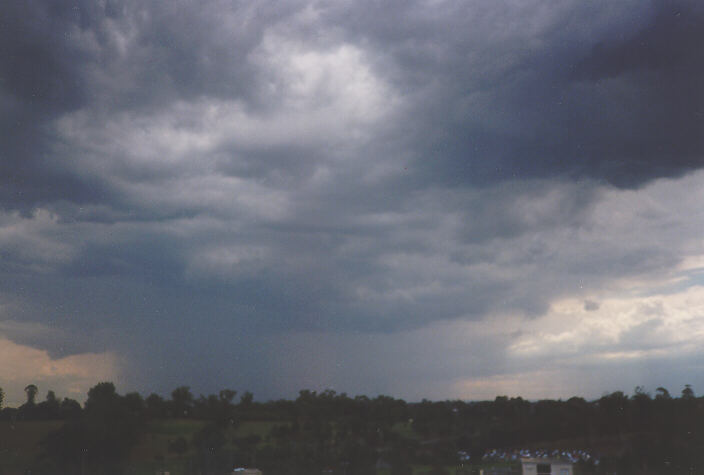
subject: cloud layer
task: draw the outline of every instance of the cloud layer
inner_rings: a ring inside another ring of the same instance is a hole
[[[697,351],[675,352],[675,345],[696,345],[692,331],[678,340],[657,332],[685,318],[679,309],[655,320],[638,317],[656,295],[664,302],[700,290],[703,181],[704,61],[699,53],[704,11],[696,2],[502,2],[445,2],[203,2],[29,2],[2,7],[0,103],[4,112],[0,127],[5,143],[0,162],[0,328],[5,348],[30,347],[56,362],[92,353],[123,355],[123,384],[143,391],[168,390],[186,382],[205,392],[224,386],[245,387],[272,398],[304,387],[334,385],[350,392],[386,392],[408,397],[488,397],[492,391],[522,391],[564,347],[554,341],[584,349],[582,358],[565,352],[565,365],[552,366],[553,393],[590,392],[579,382],[589,367],[596,387],[610,389],[612,383],[598,368],[672,358],[698,359]],[[594,329],[610,318],[622,323],[620,336]],[[691,382],[685,369],[671,377],[672,384]],[[660,385],[656,371],[635,383]],[[671,343],[653,346],[653,334]]]

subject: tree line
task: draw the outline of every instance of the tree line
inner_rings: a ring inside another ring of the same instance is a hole
[[[50,390],[43,401],[37,402],[38,387],[29,384],[25,390],[27,401],[17,408],[2,408],[0,419],[13,421],[60,420],[65,422],[42,441],[42,455],[32,473],[94,474],[125,474],[131,451],[147,431],[149,422],[164,420],[191,420],[204,422],[191,437],[176,437],[169,445],[169,451],[178,456],[189,456],[192,473],[229,473],[234,465],[257,465],[268,474],[311,474],[327,470],[333,473],[358,474],[374,473],[375,468],[386,467],[392,475],[409,475],[412,465],[431,466],[440,474],[451,465],[468,474],[474,465],[458,461],[459,450],[477,462],[488,449],[577,444],[599,454],[599,463],[578,467],[582,473],[695,473],[704,469],[704,400],[696,396],[688,384],[677,398],[661,387],[652,395],[638,386],[630,396],[617,390],[591,402],[577,396],[566,400],[529,401],[518,397],[497,396],[493,401],[424,401],[413,403],[387,396],[350,396],[329,390],[321,392],[302,390],[296,399],[257,402],[248,391],[237,398],[238,392],[226,388],[212,395],[195,397],[188,386],[177,387],[167,399],[155,393],[144,398],[138,393],[118,394],[113,383],[103,382],[90,389],[84,405],[68,398],[60,399]],[[246,421],[269,421],[267,434],[238,436],[234,429]]]

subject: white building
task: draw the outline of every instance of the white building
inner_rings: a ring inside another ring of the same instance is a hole
[[[522,475],[573,475],[573,464],[569,460],[561,459],[537,458],[521,458],[522,468]]]

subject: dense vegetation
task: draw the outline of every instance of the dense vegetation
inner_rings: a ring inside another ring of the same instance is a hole
[[[547,400],[532,402],[519,398],[497,397],[494,401],[474,402],[451,401],[410,403],[389,397],[351,397],[331,391],[301,391],[297,399],[256,402],[250,392],[238,397],[234,390],[223,390],[214,395],[195,397],[187,386],[176,388],[168,400],[154,393],[144,399],[139,393],[118,394],[113,383],[101,383],[90,389],[84,406],[71,399],[60,399],[50,390],[42,402],[37,402],[38,387],[31,385],[26,388],[27,400],[21,407],[0,410],[0,457],[10,461],[12,449],[3,446],[3,438],[21,433],[21,427],[44,427],[42,436],[26,439],[38,447],[31,459],[0,467],[0,473],[31,469],[31,473],[83,474],[155,473],[156,469],[167,467],[172,473],[230,473],[234,466],[257,466],[268,475],[328,473],[362,474],[385,473],[391,475],[416,473],[422,468],[429,473],[473,473],[483,462],[482,456],[491,448],[583,448],[596,455],[591,462],[578,464],[580,473],[646,473],[661,474],[698,473],[704,469],[704,398],[697,398],[688,385],[676,399],[660,387],[654,397],[637,387],[632,396],[617,391],[592,402],[576,397],[563,401]]]

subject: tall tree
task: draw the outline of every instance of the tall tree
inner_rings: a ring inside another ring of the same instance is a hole
[[[656,399],[667,399],[667,400],[671,399],[671,395],[667,389],[661,386],[656,389]]]
[[[64,398],[60,403],[59,414],[62,419],[73,419],[77,418],[81,415],[82,409],[80,405],[76,400],[68,398]]]
[[[41,402],[37,406],[38,417],[44,419],[56,419],[60,417],[60,403],[55,394],[53,390],[49,390],[46,397],[45,401]]]
[[[28,384],[24,389],[27,399],[27,404],[30,405],[34,405],[36,400],[36,396],[38,392],[38,390],[37,386],[33,384]]]
[[[695,395],[693,390],[690,384],[686,384],[681,393],[682,400],[683,399],[685,399],[690,400],[695,398]]]
[[[168,410],[167,404],[161,396],[155,393],[151,393],[145,400],[147,417],[152,418],[162,418],[167,416]]]
[[[253,395],[251,392],[247,391],[241,396],[240,401],[240,407],[241,409],[245,409],[249,408],[252,404],[253,400]]]
[[[50,473],[73,473],[80,470],[89,473],[110,475],[122,473],[130,451],[136,443],[144,427],[144,422],[141,398],[134,395],[123,397],[118,394],[113,383],[103,382],[90,389],[82,416],[66,423],[58,430],[49,434],[42,443],[48,462],[58,468]]]
[[[194,398],[188,386],[181,386],[172,391],[172,404],[175,417],[190,417],[194,402]]]

